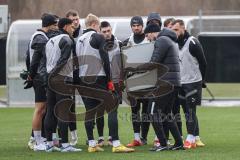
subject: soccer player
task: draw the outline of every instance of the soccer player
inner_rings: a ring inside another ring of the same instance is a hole
[[[102,47],[104,40],[102,42],[103,37],[96,33],[99,31],[100,22],[98,17],[92,14],[89,14],[85,19],[86,30],[84,30],[83,34],[78,40],[76,44],[76,53],[78,57],[83,57],[81,62],[79,62],[79,75],[81,83],[83,84],[82,79],[86,77],[96,76],[96,82],[90,82],[93,84],[97,83],[100,86],[95,88],[106,88],[107,84],[110,79],[110,68],[109,59],[107,55],[102,49],[100,53],[100,51],[99,47]],[[94,152],[105,151],[100,147],[99,147],[94,139],[93,132],[95,116],[96,116],[96,108],[99,104],[100,103],[97,99],[89,98],[82,96],[83,101],[86,109],[87,115],[85,116],[89,118],[89,120],[88,121],[86,117],[85,120],[85,126],[87,134],[89,147],[88,148],[88,152]],[[89,56],[97,57],[95,58],[100,60],[103,63],[97,64],[95,63],[87,58]],[[93,110],[95,112],[93,113],[88,115],[89,111]],[[98,70],[101,65],[102,69],[99,73]],[[88,67],[89,71],[88,71],[86,67]],[[89,65],[84,65],[84,64],[88,64]]]
[[[82,28],[80,24],[79,13],[75,10],[70,9],[66,14],[66,18],[68,18],[72,20],[73,21],[73,25],[74,29],[73,36],[75,42],[74,45],[75,45],[78,38],[82,35]],[[78,140],[77,131],[77,127],[76,122],[71,122],[70,121],[69,126],[71,137],[71,139],[70,144],[74,146],[77,144]],[[74,82],[77,82],[78,74],[79,71],[78,70],[74,70],[73,78]],[[75,113],[76,108],[76,104],[74,103],[75,104],[71,106],[71,112]],[[73,57],[77,58],[76,57],[75,46],[73,48]],[[75,90],[73,94],[74,101],[75,103]]]
[[[111,78],[114,84],[115,91],[114,91],[118,96],[120,99],[121,93],[121,92],[120,88],[122,83],[121,82],[121,71],[120,73],[121,67],[121,63],[120,46],[120,42],[112,33],[112,28],[109,22],[105,21],[103,21],[100,26],[100,30],[101,34],[105,37],[106,42],[104,46],[104,50],[108,53],[110,64],[110,66]],[[117,112],[118,106],[113,106],[110,113],[108,113],[108,119],[109,137],[108,142],[113,144],[112,152],[116,153],[123,152],[133,152],[134,150],[135,149],[125,147],[124,145],[121,145],[118,134],[118,116]],[[101,145],[101,142],[104,142],[103,132],[104,124],[104,116],[100,117],[98,117],[96,121],[97,123],[97,127],[98,131],[100,138],[99,136],[98,144]],[[104,110],[100,111],[103,115],[104,114]]]
[[[104,36],[98,33],[100,25],[100,21],[98,17],[90,13],[85,20],[86,29],[83,34],[78,40],[76,46],[76,52],[78,57],[80,57],[79,68],[79,73],[80,83],[87,86],[91,83],[92,88],[96,90],[100,90],[104,91],[108,93],[114,92],[114,88],[112,83],[109,56],[106,51],[104,47],[105,47],[105,41]],[[98,97],[85,97],[82,94],[82,98],[86,109],[85,124],[88,140],[88,152],[94,152],[105,151],[101,147],[97,145],[96,141],[94,140],[93,131],[94,122],[95,118],[98,118],[104,116],[97,110],[101,109],[104,113],[105,108],[100,107],[102,102],[96,98]],[[113,147],[112,152],[128,152],[135,151],[132,149],[128,149],[122,145],[119,140],[118,133],[117,115],[117,111],[114,107],[116,106],[110,106],[110,108],[106,108],[107,112],[111,111],[114,113],[110,113],[109,118],[112,118],[113,121],[109,124],[110,135],[112,136]]]
[[[194,148],[197,146],[202,147],[206,145],[201,141],[199,135],[199,125],[197,115],[197,105],[201,105],[202,88],[206,88],[205,80],[206,68],[207,63],[204,54],[202,47],[200,43],[196,38],[192,36],[186,31],[184,21],[179,19],[173,22],[172,30],[174,30],[178,36],[179,54],[180,62],[181,84],[180,95],[181,99],[179,101],[181,102],[185,115],[188,135],[183,146],[187,149]],[[180,105],[175,106],[174,114],[180,114]],[[182,135],[182,124],[180,120],[178,125]]]
[[[147,136],[149,129],[150,124],[146,118],[147,116],[148,100],[144,99],[140,99],[136,100],[135,99],[131,99],[130,101],[132,114],[132,122],[134,134],[134,140],[127,145],[129,147],[141,146],[145,144],[147,144]],[[143,21],[142,17],[138,16],[135,16],[131,18],[131,20],[130,25],[133,33],[132,33],[130,37],[123,42],[123,46],[131,46],[144,44],[149,42],[145,36],[143,28]],[[140,115],[140,110],[142,107],[142,112]]]
[[[59,20],[58,26],[61,34],[50,39],[46,45],[46,57],[47,63],[46,61],[47,72],[51,78],[52,75],[58,74],[58,70],[67,63],[72,54],[74,40],[72,36],[74,30],[73,25],[71,20],[67,18],[63,18]],[[55,108],[56,104],[57,104],[63,100],[68,99],[72,97],[61,94],[57,91],[53,90],[51,86],[48,86],[47,95],[47,112],[46,117],[44,123],[46,131],[47,143],[46,148],[46,152],[59,151],[54,145],[53,142],[52,135],[55,131],[57,124],[58,124],[60,132],[61,137],[61,141],[60,141],[62,146],[60,150],[62,152],[78,152],[82,149],[78,149],[70,145],[68,141],[68,126],[70,125],[59,117],[56,117],[56,112]],[[69,77],[68,75],[64,75],[64,79],[68,79]],[[50,77],[48,81],[52,81]],[[67,114],[66,112],[62,114]]]
[[[80,24],[80,20],[78,11],[74,10],[70,9],[72,10],[69,10],[66,14],[66,18],[68,18],[72,20],[73,22],[74,30],[73,37],[76,42],[77,40],[82,34],[83,30]]]
[[[32,149],[36,150],[36,151],[40,150],[44,150],[45,146],[43,143],[44,131],[43,124],[46,106],[46,89],[44,85],[44,79],[43,75],[39,74],[41,69],[40,64],[43,59],[43,54],[42,54],[45,46],[49,38],[48,39],[47,33],[51,30],[56,30],[57,28],[57,24],[58,20],[56,16],[51,14],[45,14],[47,13],[43,14],[41,18],[42,22],[42,28],[37,30],[32,36],[30,41],[29,46],[27,57],[27,67],[30,73],[28,77],[27,84],[29,87],[32,83],[34,89],[35,97],[35,108],[33,116],[32,125],[32,136],[29,141],[28,146]]]

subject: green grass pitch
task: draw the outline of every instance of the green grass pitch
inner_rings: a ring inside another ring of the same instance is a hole
[[[21,160],[50,160],[54,159],[61,160],[86,160],[90,159],[113,160],[146,160],[144,159],[152,160],[156,159],[157,160],[199,160],[238,160],[240,156],[240,152],[239,148],[240,144],[240,108],[214,108],[200,107],[198,110],[200,125],[200,132],[202,139],[206,145],[206,147],[192,150],[182,151],[167,151],[154,153],[147,151],[151,146],[154,136],[152,128],[151,129],[148,138],[149,145],[136,148],[136,153],[121,154],[111,153],[111,147],[105,147],[105,151],[100,153],[87,153],[87,146],[85,145],[86,135],[83,122],[78,122],[78,130],[79,142],[78,146],[84,150],[78,153],[57,153],[33,152],[27,148],[27,143],[30,135],[31,127],[31,123],[33,108],[4,108],[0,109],[0,160],[12,160],[16,159]],[[127,144],[133,137],[133,132],[130,120],[130,107],[123,107],[119,109],[119,133],[122,144]],[[107,137],[108,130],[105,126],[105,137]]]

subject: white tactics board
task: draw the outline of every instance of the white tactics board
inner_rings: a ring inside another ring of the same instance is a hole
[[[123,68],[125,68],[130,67],[135,68],[140,65],[146,63],[150,62],[154,47],[154,43],[145,43],[147,44],[142,44],[134,46],[124,48],[122,51],[123,61]],[[143,73],[139,73],[135,74],[127,79],[126,82],[126,91],[133,91],[154,87],[157,81],[157,69],[153,69],[155,70],[145,72]]]

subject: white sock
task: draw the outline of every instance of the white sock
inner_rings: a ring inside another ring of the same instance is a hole
[[[62,147],[65,148],[69,146],[71,144],[67,143],[62,143]]]
[[[77,130],[72,131],[70,132],[71,134],[71,138],[75,140],[76,139],[78,139],[77,132]]]
[[[112,139],[112,136],[110,136],[109,135],[108,140]]]
[[[157,141],[158,141],[158,136],[157,138],[156,134],[154,140]]]
[[[196,141],[197,140],[200,140],[200,136],[195,136]]]
[[[194,136],[190,134],[188,134],[187,139],[185,139],[191,143],[195,143],[195,136]]]
[[[34,137],[36,141],[36,143],[37,145],[41,143],[41,130],[37,131],[33,131]]]
[[[134,133],[134,139],[138,141],[140,141],[140,133]]]
[[[52,133],[52,139],[57,139],[57,134],[56,133]]]
[[[102,136],[97,139],[101,140],[99,139],[104,140],[104,137]]]
[[[195,136],[192,136],[192,143],[195,143],[196,141],[196,140]]]
[[[50,147],[54,146],[53,145],[53,141],[47,141],[47,145]]]
[[[121,145],[120,140],[114,140],[113,143],[113,147],[117,147]]]
[[[96,141],[94,140],[89,140],[88,143],[89,141],[89,146],[92,147],[96,147]]]
[[[194,135],[188,134],[186,140],[186,141],[191,142],[192,142],[192,136]]]

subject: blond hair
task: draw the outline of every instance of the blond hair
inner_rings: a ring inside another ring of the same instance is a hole
[[[96,23],[100,24],[100,22],[99,18],[95,15],[91,13],[90,14],[89,13],[85,19],[85,25],[87,28],[91,26],[92,24]]]

